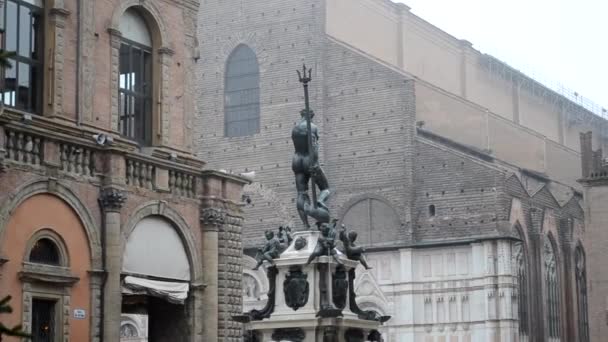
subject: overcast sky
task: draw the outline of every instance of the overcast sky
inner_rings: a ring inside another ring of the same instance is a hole
[[[559,83],[600,105],[608,109],[608,0],[509,0],[392,0],[404,3],[412,8],[412,12],[434,25],[460,39],[465,39],[471,42],[477,50],[494,56],[529,75]]]

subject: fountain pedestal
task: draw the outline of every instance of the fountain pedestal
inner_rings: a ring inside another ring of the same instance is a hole
[[[294,232],[292,244],[274,261],[275,265],[268,267],[269,280],[274,282],[273,293],[269,293],[269,304],[275,303],[273,309],[267,306],[264,317],[249,314],[244,315],[249,337],[252,341],[332,342],[379,341],[377,332],[381,318],[377,317],[363,319],[359,309],[350,307],[354,300],[353,279],[358,261],[351,260],[339,251],[334,249],[335,255],[324,255],[316,257],[310,264],[306,263],[317,247],[321,233],[317,231]]]

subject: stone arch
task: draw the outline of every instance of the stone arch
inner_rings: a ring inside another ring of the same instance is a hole
[[[182,240],[190,263],[191,273],[191,281],[193,286],[201,283],[203,278],[202,274],[203,272],[201,260],[195,239],[189,226],[179,212],[169,206],[163,201],[155,200],[142,204],[136,208],[123,227],[122,245],[123,253],[126,246],[128,238],[135,228],[138,223],[144,218],[151,216],[159,216],[169,221],[173,226]]]
[[[31,259],[32,249],[37,242],[43,239],[50,240],[54,245],[59,255],[59,266],[64,267],[70,267],[71,260],[68,248],[66,243],[62,236],[53,229],[45,227],[36,231],[29,239],[26,245],[26,250],[24,254],[24,261],[28,262]]]
[[[266,71],[269,65],[269,58],[264,40],[254,33],[248,32],[250,33],[240,32],[234,36],[229,38],[220,49],[222,60],[226,61],[234,50],[240,45],[245,45],[251,49],[255,54],[258,60],[259,72],[261,74]],[[223,64],[224,72],[226,69],[226,63]]]
[[[364,297],[357,297],[357,303],[360,309],[366,311],[370,310],[376,312],[382,316],[388,316],[388,308],[386,304],[379,297],[373,296],[366,296]]]
[[[160,11],[156,6],[154,1],[128,0],[121,1],[119,5],[115,7],[111,18],[110,29],[116,32],[120,32],[120,21],[126,10],[132,7],[137,8],[146,21],[152,34],[154,39],[158,39],[158,46],[162,48],[171,46],[170,36],[167,30]]]
[[[399,240],[401,231],[403,227],[402,219],[392,203],[384,197],[374,194],[364,194],[353,197],[344,204],[339,211],[339,218],[340,224],[351,225],[353,230],[359,233],[358,241],[362,244],[379,244],[393,243]],[[374,223],[375,212],[374,206],[378,208],[375,210],[383,214],[376,217],[382,217],[384,225],[393,225],[389,231],[377,231],[373,235],[377,237],[377,241],[372,238],[371,230]],[[369,209],[366,215],[363,208],[356,208],[359,206],[365,206],[364,201],[369,201]],[[360,215],[365,216],[369,222],[361,221]],[[370,236],[361,235],[363,232]],[[353,214],[353,218],[348,216]]]
[[[5,229],[11,214],[14,209],[31,197],[40,194],[49,194],[57,197],[66,202],[79,218],[85,230],[91,254],[91,264],[94,269],[101,269],[102,262],[101,257],[101,246],[99,230],[89,210],[72,191],[68,186],[63,185],[60,181],[54,180],[39,179],[25,184],[18,188],[1,204],[0,211],[0,241],[4,238]]]

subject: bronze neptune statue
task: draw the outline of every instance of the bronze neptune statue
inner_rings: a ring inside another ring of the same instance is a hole
[[[310,229],[310,225],[308,221],[308,216],[313,217],[318,223],[329,223],[330,217],[329,210],[326,203],[330,194],[328,181],[319,163],[319,147],[318,143],[319,137],[317,126],[312,123],[314,113],[310,108],[308,90],[308,84],[311,80],[311,69],[307,69],[304,65],[302,73],[298,72],[300,82],[304,85],[305,103],[306,108],[300,112],[301,118],[292,130],[292,140],[294,145],[295,151],[292,162],[292,169],[295,175],[295,180],[297,191],[297,209],[300,217],[306,229]],[[308,187],[309,181],[311,183],[312,197],[312,202],[308,194]],[[316,193],[316,186],[320,191],[318,199]]]

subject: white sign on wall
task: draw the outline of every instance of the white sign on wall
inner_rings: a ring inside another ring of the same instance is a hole
[[[86,310],[82,309],[74,309],[73,316],[76,319],[85,319],[86,317]]]

